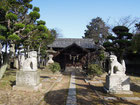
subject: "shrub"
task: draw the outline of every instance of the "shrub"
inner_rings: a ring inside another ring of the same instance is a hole
[[[60,64],[56,62],[53,63],[49,65],[49,69],[54,73],[61,70]]]
[[[89,64],[88,67],[87,74],[90,75],[94,76],[97,75],[98,76],[102,74],[103,72],[102,68],[97,64]]]

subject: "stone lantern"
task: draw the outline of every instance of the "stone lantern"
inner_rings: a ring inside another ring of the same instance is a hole
[[[48,55],[49,59],[47,63],[47,65],[54,63],[53,58],[54,56],[53,55],[57,52],[55,51],[51,48],[48,50],[47,49],[47,53],[49,53],[49,57]]]

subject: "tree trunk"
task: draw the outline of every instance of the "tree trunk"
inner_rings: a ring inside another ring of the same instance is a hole
[[[9,64],[9,57],[11,57],[13,52],[11,52],[11,50],[10,50],[10,53],[9,54],[7,52],[8,43],[7,42],[5,47],[5,52],[3,56],[4,60],[2,65],[0,69],[0,79],[2,79],[3,76]],[[11,49],[11,48],[10,49]]]
[[[4,56],[4,62],[0,69],[0,78],[1,80],[8,66],[9,61],[8,63],[9,59],[8,61],[9,58],[9,55],[6,53]]]

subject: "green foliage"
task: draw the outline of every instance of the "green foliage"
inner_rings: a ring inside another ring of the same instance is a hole
[[[56,62],[53,63],[49,65],[49,69],[54,73],[61,70],[60,64]]]
[[[42,34],[41,35],[42,40],[43,39],[47,39],[48,38],[48,34],[44,33]]]
[[[22,5],[19,9],[19,12],[23,13],[24,11],[24,7]]]
[[[23,31],[23,35],[24,33],[25,35],[29,33],[31,30],[28,28],[27,28]]]
[[[105,47],[109,47],[113,45],[114,44],[110,42],[106,42],[102,45]]]
[[[108,38],[107,39],[115,40],[117,38],[111,35],[110,35],[106,37]]]
[[[0,40],[4,41],[5,40],[7,39],[3,36],[1,34],[0,36]]]
[[[11,4],[15,4],[16,2],[16,0],[6,0]]]
[[[42,25],[40,25],[37,27],[39,31],[41,31],[46,32],[47,30],[46,26]]]
[[[40,14],[36,11],[32,11],[34,12],[30,12],[30,14],[29,14],[31,18],[31,19],[35,20],[40,18]]]
[[[102,52],[99,54],[99,58],[102,62],[105,58],[104,52]]]
[[[102,68],[97,64],[89,64],[88,67],[87,74],[90,75],[96,76],[97,75],[98,76],[102,74],[103,72]]]
[[[10,40],[16,41],[21,39],[20,38],[18,35],[14,34],[11,35],[9,35],[8,38]]]
[[[1,3],[0,5],[0,21],[3,21],[5,19],[5,15],[6,11],[4,10],[5,9],[1,7]]]
[[[40,11],[39,7],[35,7],[32,9],[33,5],[30,2],[33,0],[1,0],[0,5],[0,39],[2,43],[2,45],[7,47],[12,44],[15,44],[15,51],[19,52],[18,51],[21,45],[26,51],[31,49],[38,50],[44,47],[44,52],[45,52],[47,44],[53,41],[52,39],[54,39],[51,34],[50,32],[45,25],[45,21],[41,20],[37,22],[37,18],[38,20],[40,17],[39,11]],[[7,51],[5,47],[5,52],[8,54],[6,51]],[[32,10],[30,10],[31,8]],[[14,33],[16,34],[13,34]]]
[[[130,32],[129,34],[129,29],[127,27],[123,26],[117,26],[112,29],[115,34],[116,35],[109,35],[107,38],[108,41],[103,44],[103,45],[106,49],[106,51],[110,53],[113,52],[118,58],[120,62],[123,57],[123,54],[130,49],[131,45],[132,36],[133,36]]]
[[[137,34],[133,37],[132,42],[132,49],[134,53],[136,53],[140,52],[140,34]]]
[[[25,4],[26,7],[30,9],[32,9],[33,5],[31,4],[27,4],[29,3]]]
[[[127,32],[128,34],[129,30],[127,27],[123,26],[117,26],[113,28],[112,31],[116,34],[124,32]]]
[[[4,26],[0,24],[0,32],[5,31],[8,29]]]
[[[18,24],[15,24],[16,29],[21,29],[25,27],[25,24],[20,23],[16,23]]]
[[[31,30],[35,29],[35,26],[32,24],[30,24],[25,27]]]
[[[35,7],[34,6],[33,11],[35,11],[39,12],[40,11],[39,7]]]
[[[17,18],[17,15],[12,13],[9,13],[6,15],[6,19],[10,19],[12,21],[13,20],[17,20],[18,16]]]
[[[37,21],[37,25],[45,25],[47,23],[45,21],[41,20],[39,21]]]
[[[51,29],[50,32],[53,37],[57,38],[59,34],[58,33],[55,29]]]
[[[15,51],[17,51],[12,53],[14,53],[18,52],[18,50],[20,47],[21,46],[27,51],[31,50],[32,49],[37,50],[40,48],[44,47],[44,52],[45,52],[47,44],[50,42],[52,42],[52,36],[47,28],[46,28],[44,20],[37,23],[37,21],[36,20],[40,18],[40,14],[39,13],[40,9],[37,7],[35,7],[32,9],[33,5],[29,3],[33,0],[1,0],[0,3],[0,39],[2,43],[2,45],[6,47],[5,50],[6,54],[10,53],[6,50],[11,44],[15,44]],[[3,68],[6,69],[6,68],[7,67]],[[30,10],[31,8],[32,10]],[[13,34],[14,33],[16,34]]]
[[[24,3],[29,3],[33,0],[23,0]]]
[[[92,38],[96,44],[97,43],[103,44],[103,42],[104,42],[106,37],[109,35],[109,30],[108,32],[109,27],[107,26],[106,25],[104,21],[99,17],[93,19],[92,20],[89,24],[88,26],[87,24],[87,30],[85,30],[85,36],[82,38]]]

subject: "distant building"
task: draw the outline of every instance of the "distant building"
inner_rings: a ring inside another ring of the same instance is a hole
[[[95,44],[93,40],[93,39],[71,38],[57,38],[59,39],[55,39],[55,41],[51,44],[47,46],[57,52],[54,55],[54,56],[53,60],[60,63],[61,67],[61,68],[65,69],[66,67],[75,66],[82,67],[86,65],[87,65],[87,64],[91,59],[91,53],[93,53],[97,50],[101,48],[100,47],[96,45]]]

